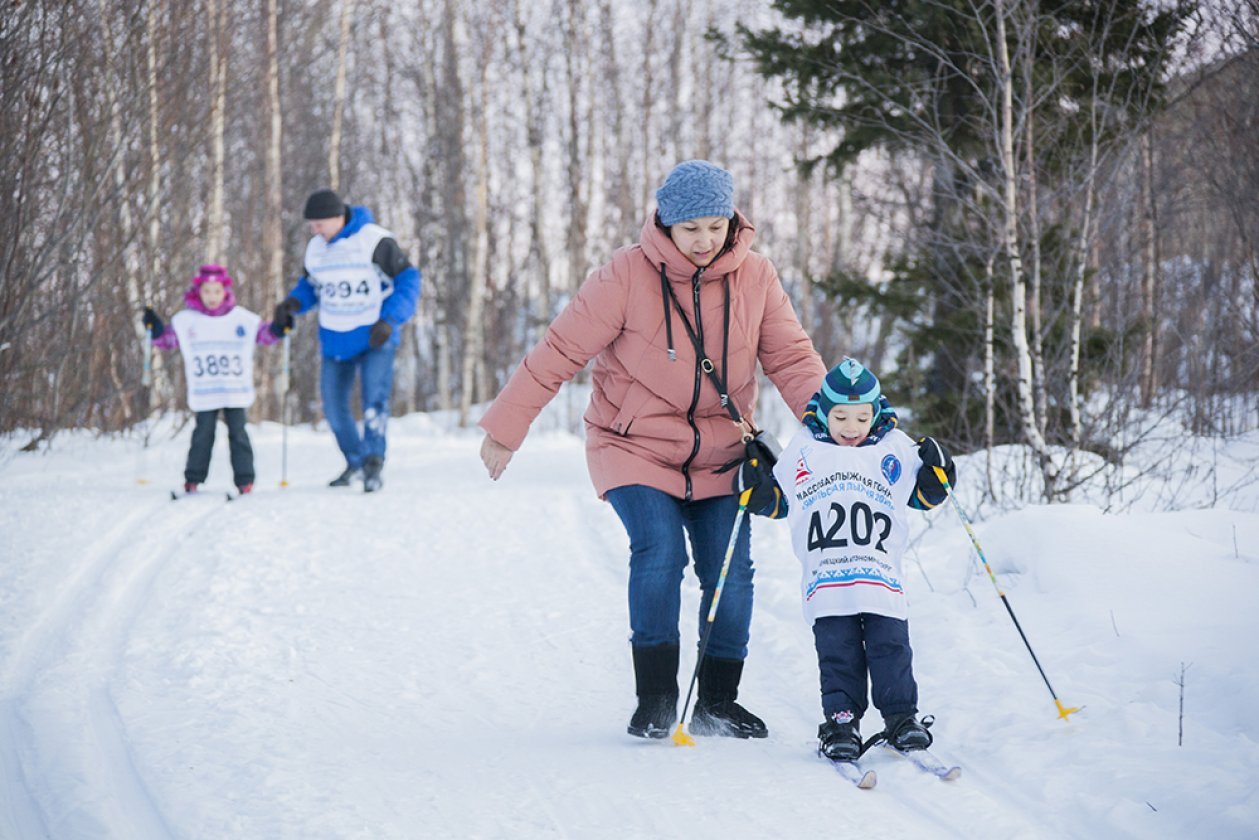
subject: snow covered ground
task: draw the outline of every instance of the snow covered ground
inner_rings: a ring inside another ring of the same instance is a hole
[[[255,495],[229,504],[217,493],[173,503],[191,430],[162,423],[147,450],[137,440],[62,434],[45,453],[16,453],[23,440],[0,441],[0,838],[729,838],[851,836],[867,838],[1238,838],[1259,836],[1259,500],[1253,487],[1204,509],[1112,515],[1085,505],[1040,506],[992,516],[976,524],[985,552],[1060,698],[1084,709],[1064,722],[950,507],[925,515],[910,564],[911,623],[923,711],[936,715],[936,752],[965,766],[961,780],[942,784],[893,754],[872,754],[880,785],[867,793],[844,782],[812,749],[820,712],[811,634],[800,615],[797,566],[781,523],[754,522],[757,597],[752,646],[740,700],[768,721],[768,741],[701,739],[694,749],[632,739],[623,732],[634,703],[625,599],[627,542],[616,516],[590,491],[580,439],[558,430],[535,432],[499,483],[488,482],[477,456],[480,437],[422,415],[394,420],[385,491],[372,495],[324,486],[342,466],[327,430],[288,430],[289,487],[280,489],[281,428],[251,427],[260,473]],[[225,440],[219,439],[208,490],[231,488]],[[1255,463],[1259,437],[1224,444],[1239,464]],[[696,586],[688,576],[684,638],[694,639]],[[969,510],[978,503],[962,460],[960,498]],[[1183,746],[1178,745],[1181,664],[1185,669]]]

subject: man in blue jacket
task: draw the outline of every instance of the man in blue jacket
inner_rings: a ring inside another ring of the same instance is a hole
[[[361,475],[366,493],[381,488],[395,353],[401,337],[400,327],[414,315],[420,290],[420,275],[389,231],[375,224],[371,213],[365,206],[347,206],[335,192],[324,188],[309,195],[304,213],[313,235],[305,250],[303,275],[286,298],[275,309],[271,330],[281,336],[293,328],[294,316],[318,305],[320,346],[322,351],[321,394],[324,412],[348,465],[330,484],[335,487],[346,486]],[[360,377],[363,427],[362,435],[351,409],[351,392],[356,374]]]

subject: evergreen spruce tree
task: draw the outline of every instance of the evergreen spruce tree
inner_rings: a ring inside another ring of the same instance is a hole
[[[1040,290],[1043,311],[1065,311],[1074,222],[1072,189],[1094,144],[1111,149],[1131,138],[1160,106],[1169,51],[1197,3],[1185,2],[1154,8],[1137,0],[1060,0],[1056,2],[964,3],[953,0],[776,0],[772,5],[794,26],[754,29],[740,25],[737,36],[764,75],[784,84],[783,119],[809,121],[835,137],[830,151],[805,166],[824,164],[840,172],[869,150],[879,150],[931,170],[930,208],[925,229],[909,231],[898,254],[890,255],[891,286],[873,291],[863,279],[838,274],[817,283],[830,295],[903,317],[904,348],[895,389],[917,409],[916,428],[944,432],[965,449],[981,444],[983,397],[975,391],[983,353],[985,305],[992,260],[1000,261],[999,212],[999,73],[995,59],[996,15],[1004,9],[1015,107],[1020,191],[1033,173],[1038,187],[1036,207],[1023,202],[1022,213],[1039,213],[1037,251],[1048,282]],[[1008,379],[998,379],[998,439],[1019,439]],[[1046,324],[1048,364],[1061,364],[1062,324]],[[996,317],[998,353],[1011,345],[1008,320]],[[999,282],[993,284],[999,308],[1010,306],[1009,291]],[[1026,217],[1020,221],[1021,248],[1031,251]],[[998,355],[998,372],[1010,365]]]

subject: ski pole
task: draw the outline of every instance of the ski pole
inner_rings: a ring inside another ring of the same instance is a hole
[[[137,483],[142,485],[148,483],[145,474],[145,452],[148,442],[148,433],[147,424],[149,417],[151,405],[152,369],[152,338],[146,329],[143,344],[143,363],[141,384],[145,391],[145,409],[144,423],[146,424],[144,441],[138,455],[137,478]]]
[[[694,738],[685,731],[685,719],[712,631],[717,610],[739,534],[747,509],[752,489],[748,488],[740,496],[740,502],[733,528],[707,617],[699,648],[698,655],[678,725],[672,737],[673,742],[680,746],[695,746]]]
[[[143,343],[143,368],[141,382],[142,386],[148,388],[152,383],[152,338],[147,332]]]
[[[983,566],[1015,626],[1021,638],[1056,704],[1060,719],[1067,720],[1069,715],[1080,710],[1080,707],[1065,707],[1054,690],[1015,614],[1007,597],[1001,588],[988,562],[967,515],[955,497],[945,472],[941,467],[935,466],[934,470],[959,516],[981,561]]]
[[[289,400],[290,374],[290,354],[291,340],[288,330],[283,337],[281,386],[282,414],[282,475],[279,487],[284,488],[288,486],[287,475],[287,439]]]

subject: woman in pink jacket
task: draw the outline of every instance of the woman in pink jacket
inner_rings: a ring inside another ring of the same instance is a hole
[[[741,458],[756,406],[758,361],[797,417],[801,415],[826,369],[803,330],[770,261],[751,250],[755,227],[734,208],[731,173],[705,160],[679,163],[656,193],[658,210],[643,226],[638,244],[616,250],[610,262],[594,271],[519,366],[479,423],[486,433],[480,453],[492,479],[499,479],[535,417],[561,386],[593,359],[591,401],[585,416],[588,467],[597,493],[613,505],[630,538],[629,612],[638,704],[627,729],[633,736],[663,739],[677,720],[680,592],[689,541],[703,595],[699,615],[702,632],[738,507],[729,466]],[[699,676],[699,692],[690,729],[693,734],[766,737],[765,723],[735,702],[747,650],[753,595],[750,526],[744,518]]]

